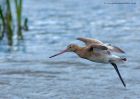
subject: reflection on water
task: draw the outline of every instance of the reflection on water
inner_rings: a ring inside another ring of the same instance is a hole
[[[57,0],[42,0],[38,1],[32,0],[25,0],[24,5],[23,16],[30,16],[29,21],[30,31],[26,32],[24,36],[25,40],[19,44],[15,44],[12,49],[7,47],[5,42],[1,42],[0,51],[0,76],[0,98],[3,99],[22,99],[24,98],[35,99],[91,99],[95,98],[101,99],[105,98],[106,99],[139,99],[140,85],[139,74],[140,76],[139,67],[140,69],[139,62],[140,56],[139,49],[139,45],[140,37],[139,28],[140,24],[139,19],[140,15],[138,3],[139,5],[139,1],[137,0],[136,5],[108,5],[104,4],[104,0],[94,1],[96,0]],[[82,46],[83,44],[75,39],[75,38],[80,36],[87,37],[91,37],[99,39],[105,42],[113,44],[123,48],[126,52],[126,56],[128,57],[128,62],[124,64],[119,64],[118,66],[123,77],[127,85],[127,88],[124,88],[120,82],[118,77],[115,71],[111,65],[107,65],[95,63],[82,59],[78,58],[75,54],[71,53],[64,54],[53,59],[49,59],[48,57],[59,51],[64,49],[68,44],[72,43],[76,43]]]

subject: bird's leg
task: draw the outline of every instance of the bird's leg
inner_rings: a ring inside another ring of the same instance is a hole
[[[120,79],[124,86],[125,88],[126,86],[125,82],[124,82],[122,77],[121,76],[121,75],[116,64],[111,62],[111,63],[116,71]]]

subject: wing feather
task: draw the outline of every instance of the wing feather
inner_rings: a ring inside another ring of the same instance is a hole
[[[97,44],[93,44],[91,45],[90,45],[86,48],[90,51],[93,51],[94,49],[99,50],[107,50],[109,49],[105,46]]]
[[[110,52],[124,53],[125,53],[122,49],[116,46],[109,45],[105,44],[102,42],[96,39],[87,38],[81,37],[77,38],[77,40],[79,40],[85,43],[86,46],[90,45],[94,45],[94,49],[95,47],[99,49],[104,49],[103,46],[107,48]]]
[[[104,43],[96,39],[86,38],[80,37],[76,39],[79,40],[83,42],[87,45],[94,44],[102,44]]]

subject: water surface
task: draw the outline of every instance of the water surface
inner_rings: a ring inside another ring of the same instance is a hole
[[[25,40],[18,45],[15,44],[12,49],[9,49],[5,43],[1,43],[0,50],[0,99],[140,99],[140,56],[139,50],[140,48],[139,44],[140,40],[140,20],[139,22],[140,14],[140,10],[139,1],[135,0],[136,4],[117,5],[105,4],[104,0],[41,0],[24,0],[24,7],[23,16],[29,16],[29,21],[30,31],[24,33]],[[48,57],[61,50],[65,48],[69,43],[75,43],[84,46],[81,42],[74,39],[79,36],[96,38],[102,41],[116,45],[123,48],[126,52],[128,60],[125,64],[119,64],[118,66],[121,73],[128,87],[124,88],[119,79],[115,71],[111,65],[98,64],[79,58],[73,53],[68,53],[58,57],[50,59]]]

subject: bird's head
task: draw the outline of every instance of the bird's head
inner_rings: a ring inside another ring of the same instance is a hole
[[[67,49],[68,52],[75,52],[79,46],[75,44],[72,44],[68,45],[66,49]]]

